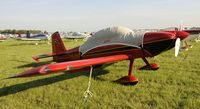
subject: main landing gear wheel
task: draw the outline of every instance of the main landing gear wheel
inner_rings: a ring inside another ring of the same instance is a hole
[[[181,50],[188,51],[188,47],[181,47]]]
[[[132,71],[134,64],[133,65],[134,59],[130,59],[129,69],[128,74],[128,76],[125,76],[115,81],[115,82],[125,85],[136,85],[138,82],[138,78],[137,77],[132,75]]]
[[[138,82],[138,78],[135,76],[125,76],[121,78],[115,81],[115,82],[125,85],[136,85]]]
[[[155,63],[151,63],[148,65],[144,66],[138,69],[141,70],[155,70],[159,69],[160,65]]]

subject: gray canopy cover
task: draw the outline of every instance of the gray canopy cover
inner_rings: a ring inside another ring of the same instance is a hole
[[[143,39],[145,32],[136,32],[134,33],[131,29],[124,27],[108,27],[110,28],[103,29],[97,32],[91,37],[82,45],[80,46],[79,51],[83,54],[84,54],[88,51],[94,49],[94,48],[108,45],[112,45],[117,44],[131,46],[140,48],[139,47],[139,45],[143,44]]]

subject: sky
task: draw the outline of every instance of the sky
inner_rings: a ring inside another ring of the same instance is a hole
[[[127,27],[133,29],[154,29],[172,27],[176,26],[180,26],[180,21],[183,21],[183,25],[189,27],[200,26],[200,0],[0,0],[1,5],[0,8],[0,30],[5,29],[34,29],[45,30],[50,32],[59,31],[82,31],[80,32],[89,31],[97,31],[104,28],[115,26],[122,26]]]

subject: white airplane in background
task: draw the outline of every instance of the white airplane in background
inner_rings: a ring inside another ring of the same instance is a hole
[[[16,38],[17,40],[30,41],[35,41],[48,40],[48,45],[50,40],[50,35],[46,34],[35,34],[37,35],[27,36],[26,34],[25,38],[23,35],[23,37],[19,36]],[[37,45],[38,45],[38,42],[34,43]]]
[[[72,40],[77,39],[88,39],[86,38],[91,37],[91,35],[86,33],[76,32],[69,32],[71,33],[67,33],[64,37],[68,39],[74,39]]]
[[[24,37],[18,36],[17,39],[22,40],[36,41],[41,40],[48,40],[50,37],[50,35],[44,34],[35,34],[37,35],[30,36],[26,36]]]

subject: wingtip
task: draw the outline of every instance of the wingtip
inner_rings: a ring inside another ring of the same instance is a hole
[[[16,78],[16,76],[10,76],[12,77],[2,78],[1,77],[0,81],[9,79]]]
[[[37,62],[39,62],[39,57],[37,56],[33,56],[32,59]]]

